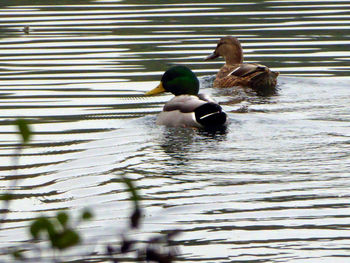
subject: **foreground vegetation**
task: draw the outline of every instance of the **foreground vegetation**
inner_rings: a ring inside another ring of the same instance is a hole
[[[31,261],[39,262],[44,260],[41,256],[39,244],[45,242],[47,250],[44,254],[51,254],[51,262],[60,262],[59,257],[60,252],[75,247],[79,248],[82,244],[82,236],[79,230],[80,224],[93,218],[93,211],[85,208],[78,216],[77,223],[73,223],[73,217],[71,211],[59,211],[53,216],[42,215],[30,222],[28,226],[28,230],[30,242],[30,246],[22,246],[7,248],[5,254],[9,255],[18,261],[27,262]],[[140,229],[142,216],[141,199],[132,180],[124,176],[122,180],[128,191],[133,204],[133,211],[129,217],[129,227],[121,234],[122,238],[118,246],[106,245],[105,250],[99,257],[114,263],[119,262],[121,257],[130,259],[141,262],[146,261],[165,263],[169,263],[173,262],[176,256],[176,248],[174,248],[172,240],[180,231],[176,230],[167,231],[167,234],[154,236],[144,243],[132,239],[129,234],[131,230]],[[14,167],[18,167],[19,159],[24,147],[30,147],[29,143],[32,135],[30,125],[24,119],[19,119],[15,121],[21,140],[16,149],[17,153],[13,159]],[[19,179],[11,180],[7,193],[1,195],[2,213],[0,219],[0,233],[6,223],[7,214],[11,211],[10,207],[11,201],[17,197],[10,191],[17,186]],[[93,259],[84,259],[87,255],[82,255],[78,262],[93,261]],[[16,177],[21,178],[17,174]],[[34,259],[31,255],[35,255]],[[17,168],[14,172],[17,173]]]

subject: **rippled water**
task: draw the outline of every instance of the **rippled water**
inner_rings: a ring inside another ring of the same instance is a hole
[[[134,238],[142,240],[150,234],[176,228],[184,230],[177,240],[180,251],[179,262],[347,262],[350,252],[349,167],[350,130],[349,87],[350,1],[243,1],[232,3],[205,1],[195,2],[177,1],[34,1],[17,0],[0,2],[0,99],[1,143],[0,190],[8,189],[14,177],[13,159],[18,140],[12,120],[21,117],[31,121],[35,136],[21,157],[18,172],[20,180],[14,191],[16,199],[0,232],[1,248],[28,242],[26,228],[29,220],[43,213],[54,214],[57,209],[68,208],[75,212],[87,206],[94,208],[97,217],[83,228],[86,242],[81,251],[70,252],[66,254],[83,254],[95,251],[100,252],[104,244],[119,241],[118,233],[124,226],[131,207],[125,187],[119,182],[121,174],[133,178],[141,193],[145,210],[144,227]],[[155,126],[156,114],[171,96],[144,97],[143,93],[156,85],[165,69],[174,64],[189,65],[200,77],[202,90],[215,96],[229,114],[230,122],[227,132],[213,136],[188,129],[172,129]],[[235,35],[241,40],[247,62],[260,62],[280,72],[278,96],[265,98],[252,96],[238,103],[229,91],[220,91],[210,88],[212,77],[223,64],[222,60],[207,62],[202,61],[215,47],[217,40],[223,35]],[[236,113],[242,107],[248,108],[248,113]],[[23,32],[24,26],[29,26],[29,33]]]

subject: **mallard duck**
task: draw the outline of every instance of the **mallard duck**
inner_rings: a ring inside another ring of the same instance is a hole
[[[152,95],[164,92],[170,92],[176,96],[165,104],[162,112],[158,115],[156,124],[175,127],[186,127],[209,128],[222,127],[226,122],[227,116],[219,104],[218,104],[208,96],[203,94],[198,94],[199,90],[199,82],[195,74],[188,68],[184,66],[173,66],[164,73],[158,86],[152,90],[146,93],[146,95]]]
[[[220,39],[215,50],[212,54],[205,58],[205,60],[210,60],[221,56],[227,61],[217,74],[214,83],[214,87],[219,88],[225,88],[237,86],[248,87],[254,90],[259,94],[270,94],[276,92],[277,77],[280,73],[272,71],[266,66],[258,64],[253,64],[243,63],[243,53],[241,45],[237,38],[231,36],[227,36]]]

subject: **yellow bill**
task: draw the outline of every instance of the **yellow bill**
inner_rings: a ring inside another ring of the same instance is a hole
[[[162,81],[157,87],[145,93],[145,95],[153,95],[161,93],[166,91],[163,86]]]

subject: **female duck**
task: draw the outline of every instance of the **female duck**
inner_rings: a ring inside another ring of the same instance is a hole
[[[226,114],[218,104],[206,95],[198,94],[199,88],[199,81],[193,72],[185,66],[174,66],[164,73],[158,86],[152,90],[146,93],[146,95],[152,95],[164,92],[170,92],[176,96],[164,105],[163,110],[159,115],[156,123],[159,125],[163,125],[175,127],[186,127],[209,128],[208,129],[222,127],[226,122]]]
[[[241,45],[237,38],[231,36],[227,36],[220,39],[214,52],[205,59],[206,60],[214,59],[221,56],[225,59],[226,63],[219,71],[214,82],[214,87],[221,88],[226,88],[236,86],[250,87],[259,94],[262,95],[272,94],[276,92],[276,88],[278,72],[274,72],[264,65],[243,63],[243,53]]]

